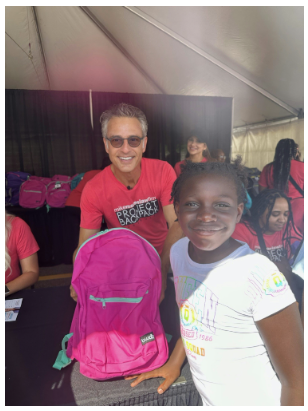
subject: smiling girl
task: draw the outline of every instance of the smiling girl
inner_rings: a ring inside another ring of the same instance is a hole
[[[181,166],[186,164],[188,160],[195,163],[201,162],[205,162],[211,159],[211,156],[206,143],[204,137],[202,133],[197,131],[193,131],[187,141],[187,151],[185,159],[175,164],[175,167],[174,167],[177,177],[181,174]]]
[[[178,220],[186,237],[174,244],[171,250],[171,262],[181,323],[181,336],[167,363],[159,369],[126,379],[136,378],[131,387],[146,379],[156,377],[164,377],[165,381],[158,387],[158,393],[162,393],[178,378],[186,354],[194,381],[205,405],[303,405],[303,330],[294,297],[283,275],[269,259],[251,250],[248,245],[231,237],[243,211],[245,199],[244,180],[240,164],[208,163],[189,163],[174,184],[172,194]]]

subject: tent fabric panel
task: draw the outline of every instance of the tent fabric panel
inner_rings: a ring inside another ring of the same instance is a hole
[[[40,50],[39,40],[37,35],[36,28],[31,7],[19,6],[9,7],[8,5],[5,10],[6,15],[5,30],[8,35],[5,36],[5,49],[6,53],[5,64],[5,82],[6,88],[12,88],[21,89],[26,87],[32,89],[48,89],[44,67]],[[33,58],[32,63],[28,56],[29,50],[29,41],[31,44],[31,51]]]
[[[265,165],[273,161],[276,147],[279,140],[287,138],[292,138],[299,146],[299,150],[301,153],[301,160],[304,160],[304,119],[299,120],[280,125],[274,125],[253,130],[249,130],[239,133],[233,134],[231,146],[231,157],[234,158],[238,155],[241,155],[244,164],[248,167],[257,167],[261,172]]]
[[[90,11],[94,14],[113,35],[117,40],[121,39],[122,44],[128,51],[144,68],[155,81],[169,94],[194,95],[234,97],[234,126],[252,123],[263,122],[267,118],[280,118],[288,116],[290,113],[215,65],[132,13],[123,8],[109,6],[107,11],[99,7],[89,7]],[[216,79],[219,75],[219,85]],[[159,49],[159,61],[157,58]],[[115,20],[118,24],[114,25]],[[141,37],[140,32],[144,33]]]
[[[158,21],[240,74],[263,88],[276,97],[297,109],[302,108],[304,100],[304,91],[301,83],[297,80],[304,77],[304,7],[261,7],[257,6],[237,7],[228,6],[194,7],[163,7],[155,6],[145,7],[136,7]],[[281,87],[282,82],[285,87]]]
[[[39,6],[38,11],[40,27],[43,39],[49,39],[44,42],[44,46],[48,68],[54,90],[84,91],[89,89],[96,90],[130,92],[144,92],[153,93],[158,92],[137,70],[86,15],[79,7],[65,6],[59,8],[53,7]]]

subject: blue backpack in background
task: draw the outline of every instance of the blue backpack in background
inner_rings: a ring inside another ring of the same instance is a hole
[[[19,193],[21,184],[28,180],[30,176],[30,174],[25,172],[15,171],[17,172],[6,172],[5,175],[5,206],[9,205],[14,206],[19,205]]]
[[[85,173],[80,173],[73,176],[71,183],[71,190],[75,189],[81,180],[82,180]]]

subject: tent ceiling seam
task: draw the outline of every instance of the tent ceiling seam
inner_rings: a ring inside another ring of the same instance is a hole
[[[226,65],[215,58],[190,42],[159,22],[142,11],[136,7],[126,6],[122,6],[134,14],[138,16],[152,25],[174,39],[204,58],[208,60],[222,69],[239,80],[255,90],[264,96],[291,113],[296,116],[298,115],[298,110],[290,106],[274,96],[262,88],[257,85]]]
[[[128,52],[113,36],[97,18],[93,14],[88,8],[89,7],[82,6],[78,6],[92,21],[105,35],[117,48],[133,65],[151,84],[155,86],[155,88],[160,91],[159,92],[163,94],[167,94],[155,81],[139,64]]]
[[[33,12],[34,18],[35,23],[38,36],[41,54],[42,55],[45,72],[47,79],[49,90],[51,89],[50,79],[49,77],[45,55],[40,29],[36,12],[35,7],[36,6],[31,6]]]
[[[39,76],[34,64],[33,59],[12,37],[6,32],[4,33],[18,46],[20,50],[24,52],[28,59],[30,59],[32,65],[35,71],[37,77],[41,86],[42,87],[43,87]]]

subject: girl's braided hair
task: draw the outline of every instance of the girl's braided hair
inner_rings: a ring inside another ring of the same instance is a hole
[[[270,181],[271,175],[270,177],[272,167],[273,167],[273,178],[274,188],[280,190],[287,192],[290,173],[291,164],[291,160],[296,158],[298,146],[293,139],[281,139],[276,146],[274,160],[270,165],[271,167],[267,167],[267,181]]]
[[[290,200],[284,192],[280,190],[274,189],[265,189],[257,195],[253,201],[252,206],[250,210],[250,215],[251,216],[247,215],[243,218],[243,222],[250,231],[254,234],[251,230],[251,228],[258,234],[263,237],[263,233],[269,229],[269,219],[271,215],[276,199],[283,198],[287,201],[289,209],[289,213],[288,218],[283,234],[282,238],[284,247],[286,252],[286,256],[289,260],[292,254],[291,245],[291,240],[295,238],[300,240],[302,237],[300,233],[299,233],[294,225],[293,218],[292,209],[291,205]],[[260,227],[259,220],[266,210],[268,210],[266,217],[266,224],[263,229]],[[298,237],[292,236],[292,228]]]
[[[181,165],[182,172],[173,185],[171,195],[171,202],[173,199],[173,204],[179,202],[180,194],[182,188],[185,181],[193,177],[204,174],[205,175],[217,175],[225,177],[233,181],[236,188],[238,199],[238,204],[242,203],[246,204],[246,194],[247,178],[245,170],[241,163],[241,158],[238,156],[234,162],[230,163],[211,162],[197,163],[187,161],[185,165]]]

